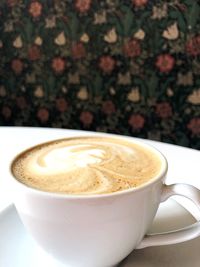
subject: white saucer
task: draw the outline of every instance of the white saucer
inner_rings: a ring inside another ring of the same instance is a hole
[[[19,218],[14,206],[12,205],[0,212],[0,267],[41,267],[45,266],[50,267],[65,267],[53,259],[39,248],[26,231]],[[133,251],[128,258],[125,259],[118,267],[189,267],[187,266],[196,267],[200,267],[199,258],[200,237],[196,239],[185,243],[170,246],[166,246],[142,249]],[[152,226],[149,232],[156,232],[172,230],[189,225],[196,220],[181,206],[173,200],[168,200],[168,201],[160,205],[159,210]]]

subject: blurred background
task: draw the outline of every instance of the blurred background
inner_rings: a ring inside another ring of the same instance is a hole
[[[190,0],[181,1],[177,0],[165,1],[141,0],[16,0],[1,0],[0,5],[0,126],[34,126],[73,129],[81,129],[121,134],[151,139],[193,148],[200,149],[200,1]]]

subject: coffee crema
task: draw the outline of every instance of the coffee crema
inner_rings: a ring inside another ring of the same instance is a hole
[[[19,155],[14,161],[12,165],[12,171],[16,179],[30,187],[45,191],[66,194],[105,194],[137,187],[147,182],[156,176],[161,171],[161,161],[159,157],[149,149],[121,138],[103,137],[77,137],[58,140],[43,144],[32,148]]]

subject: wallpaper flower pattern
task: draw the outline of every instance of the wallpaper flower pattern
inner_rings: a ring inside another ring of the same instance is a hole
[[[82,129],[116,133],[163,141],[200,149],[200,2],[193,0],[172,0],[168,1],[142,0],[12,0],[1,0],[0,5],[0,125],[48,126],[52,127]]]

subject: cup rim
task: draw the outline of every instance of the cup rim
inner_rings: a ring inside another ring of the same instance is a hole
[[[161,179],[162,179],[166,176],[168,169],[168,162],[165,156],[156,148],[153,145],[147,144],[141,141],[134,137],[128,136],[124,136],[115,134],[101,133],[94,133],[96,134],[79,135],[71,136],[67,136],[63,138],[53,139],[49,141],[39,143],[33,146],[28,147],[17,154],[11,161],[9,165],[9,170],[11,177],[12,183],[31,193],[36,194],[42,197],[62,199],[74,199],[81,200],[96,199],[111,198],[115,196],[121,196],[134,193],[135,192],[143,191],[151,185],[155,184]],[[161,161],[161,167],[159,172],[157,175],[141,185],[140,186],[109,193],[97,194],[67,194],[54,192],[50,192],[31,187],[19,181],[15,176],[12,170],[13,164],[18,157],[34,148],[57,141],[61,141],[66,139],[89,138],[93,138],[95,137],[105,137],[125,140],[133,143],[143,147],[151,151],[158,156]]]

